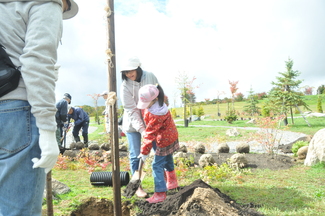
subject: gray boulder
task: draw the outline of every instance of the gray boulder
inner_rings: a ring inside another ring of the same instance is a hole
[[[241,168],[247,167],[248,163],[246,156],[244,154],[240,154],[238,153],[236,154],[235,154],[231,157],[229,162],[232,167]]]
[[[70,192],[71,190],[68,186],[63,183],[58,181],[54,179],[52,179],[52,199],[54,200],[58,200],[57,195],[65,194]],[[47,197],[47,188],[46,185],[43,194],[43,198],[45,198]],[[45,199],[44,199],[43,203],[45,203]]]
[[[205,146],[202,144],[197,144],[195,147],[195,153],[197,153],[204,154],[206,149],[205,150]]]
[[[110,148],[110,144],[106,143],[105,143],[101,145],[100,148],[101,149],[106,151],[110,150],[111,146]]]
[[[76,158],[77,154],[75,151],[70,150],[66,150],[65,152],[64,150],[63,156],[68,157],[72,159]]]
[[[300,148],[299,148],[297,152],[298,158],[298,159],[303,160],[301,159],[306,159],[306,157],[308,150],[308,146],[304,146]]]
[[[92,144],[88,146],[88,149],[91,150],[99,150],[100,148],[98,144]]]
[[[316,132],[309,144],[308,151],[304,164],[307,166],[311,166],[316,164],[320,162],[325,162],[325,128]]]
[[[198,162],[200,167],[203,168],[207,166],[210,166],[214,164],[215,162],[215,161],[212,155],[210,154],[203,154],[200,158]]]
[[[84,143],[81,142],[77,142],[75,146],[75,148],[79,150],[85,147]]]
[[[237,144],[236,147],[236,152],[239,153],[249,153],[250,151],[250,145],[247,143],[246,143],[241,142]]]
[[[182,152],[187,153],[188,152],[187,148],[185,144],[180,144],[180,148],[179,148],[178,152]]]
[[[226,143],[222,143],[218,145],[217,148],[217,153],[229,153],[230,149],[228,144]]]
[[[240,135],[240,134],[237,129],[238,128],[230,128],[232,129],[228,129],[226,132],[226,135],[231,136],[236,136]]]
[[[128,151],[128,149],[126,145],[120,145],[119,148],[120,151]]]

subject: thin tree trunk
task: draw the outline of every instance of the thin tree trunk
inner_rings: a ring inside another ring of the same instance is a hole
[[[292,120],[292,124],[294,124],[293,114],[292,109],[292,107],[290,107],[291,118]]]

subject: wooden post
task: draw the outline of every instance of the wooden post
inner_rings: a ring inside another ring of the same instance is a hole
[[[121,193],[120,171],[119,154],[119,146],[118,129],[117,106],[117,102],[112,106],[110,108],[110,120],[111,134],[110,138],[112,149],[112,176],[113,188],[114,210],[114,216],[122,216]],[[107,53],[109,57],[108,64],[108,86],[109,92],[114,91],[112,92],[117,92],[116,76],[116,70],[115,47],[115,37],[114,14],[114,0],[107,0],[108,7],[107,10],[108,37],[108,48]]]
[[[51,171],[49,171],[46,176],[46,193],[47,209],[47,216],[53,216],[53,210],[52,193],[52,182]]]

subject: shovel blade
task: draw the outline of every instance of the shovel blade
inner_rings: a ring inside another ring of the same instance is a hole
[[[142,181],[144,178],[146,174],[146,172],[145,171],[141,171],[141,174],[137,171],[135,171],[131,179],[131,181],[135,181],[140,179]],[[141,179],[140,177],[141,176]]]

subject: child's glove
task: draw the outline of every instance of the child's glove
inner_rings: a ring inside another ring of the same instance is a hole
[[[145,162],[146,158],[147,160],[148,155],[145,155],[141,154],[137,157],[141,159],[142,159],[143,162]]]
[[[59,151],[58,145],[56,140],[55,131],[51,132],[53,131],[42,130],[40,128],[39,133],[40,133],[39,140],[39,144],[41,151],[41,158],[33,158],[32,161],[34,163],[33,168],[39,168],[37,167],[43,168],[45,169],[45,173],[47,173],[53,168],[56,163],[58,156],[60,152]]]
[[[144,130],[141,134],[141,136],[142,138],[146,136],[146,132]]]

